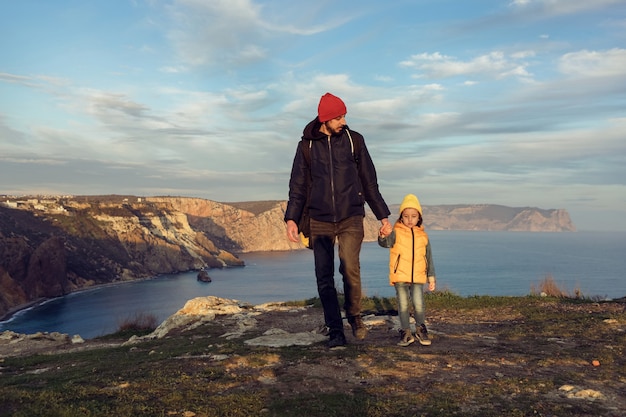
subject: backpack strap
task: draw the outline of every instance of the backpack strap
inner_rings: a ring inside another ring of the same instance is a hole
[[[350,133],[349,129],[346,128],[345,131],[350,141],[351,148],[351,152],[356,163],[359,164],[360,142],[358,141],[354,141]],[[311,152],[312,142],[313,141],[309,140],[308,147],[304,145],[304,139],[302,139],[301,144],[303,155],[310,168],[311,162]]]
[[[349,138],[351,145],[351,150],[353,157],[353,158],[357,164],[358,167],[359,163],[359,158],[360,142],[354,142],[350,133],[349,129],[346,128],[345,131],[347,134]]]
[[[311,150],[312,142],[313,141],[309,140],[308,147],[304,145],[304,139],[300,140],[300,145],[302,149],[303,155],[310,169],[311,159]]]

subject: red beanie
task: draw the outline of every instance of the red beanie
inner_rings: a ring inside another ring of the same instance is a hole
[[[318,107],[318,117],[320,122],[325,122],[340,116],[344,115],[348,112],[344,103],[340,98],[333,95],[329,93],[325,93],[321,98]]]

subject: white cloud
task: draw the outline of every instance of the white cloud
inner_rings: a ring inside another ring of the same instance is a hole
[[[591,51],[585,50],[564,54],[559,61],[559,70],[564,74],[571,76],[598,77],[607,76],[622,76],[626,77],[626,49],[613,48],[605,51]]]
[[[329,17],[323,10],[318,10],[315,4],[305,6],[285,1],[267,2],[262,4],[249,0],[175,0],[168,10],[174,26],[168,30],[168,36],[181,60],[187,65],[194,67],[224,67],[232,69],[271,58],[270,51],[275,40],[293,36],[312,36],[342,26],[355,17],[345,13],[339,13],[337,17]],[[323,24],[310,23],[317,18],[323,20]]]
[[[188,70],[186,67],[182,66],[166,66],[161,68],[160,67],[160,71],[171,74],[178,74],[187,72]]]
[[[507,56],[502,51],[494,51],[487,54],[478,56],[466,61],[463,61],[451,56],[444,55],[438,52],[432,53],[424,53],[413,55],[407,60],[400,62],[401,67],[413,69],[417,70],[416,77],[439,78],[445,78],[465,75],[486,76],[498,77],[499,78],[512,76],[527,77],[531,75],[526,68],[528,64],[519,60],[531,55],[528,51]]]
[[[186,65],[195,66],[203,66],[223,64],[230,65],[238,64],[243,59],[247,60],[251,58],[250,51],[257,51],[253,54],[256,59],[263,59],[262,49],[256,44],[261,41],[265,35],[262,26],[260,16],[260,7],[248,0],[217,0],[208,2],[197,0],[176,0],[169,9],[174,25],[169,32],[169,36],[180,58]],[[248,51],[243,57],[240,51]]]
[[[623,0],[596,0],[592,1],[578,0],[514,0],[509,4],[512,6],[521,9],[530,9],[541,14],[551,16],[571,14],[576,13],[580,13],[591,10],[602,9],[615,4],[623,3]]]

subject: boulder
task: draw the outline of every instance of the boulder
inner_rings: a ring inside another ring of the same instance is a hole
[[[212,280],[208,274],[208,272],[207,271],[203,269],[198,273],[197,278],[198,281],[210,283]]]

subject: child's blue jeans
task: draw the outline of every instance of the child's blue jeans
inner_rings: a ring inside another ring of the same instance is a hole
[[[398,312],[400,323],[402,329],[410,329],[410,318],[409,314],[410,306],[410,302],[412,302],[414,310],[414,316],[417,328],[425,322],[424,300],[423,293],[423,284],[397,282],[394,285],[396,291],[398,307]]]

